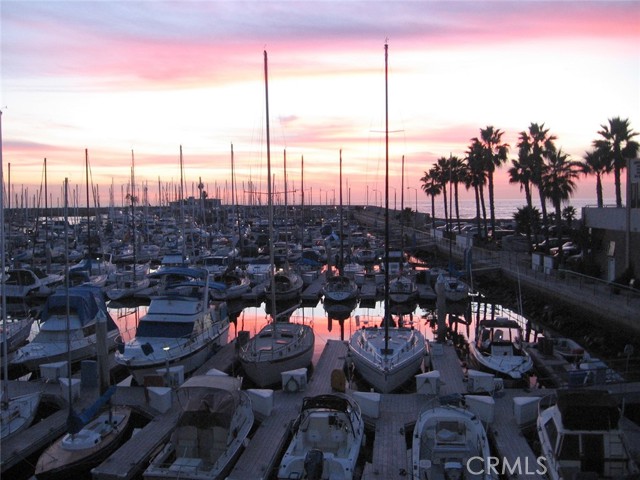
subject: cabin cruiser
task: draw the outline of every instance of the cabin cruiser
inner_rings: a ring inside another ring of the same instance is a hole
[[[559,390],[557,394],[557,403],[540,411],[537,420],[537,431],[542,453],[547,462],[547,475],[552,480],[571,480],[576,478],[613,479],[619,480],[640,478],[640,470],[631,455],[628,442],[621,427],[621,414],[615,399],[607,391],[589,390]]]
[[[107,345],[114,346],[114,340],[119,332],[117,327],[107,310],[103,294],[99,288],[88,286],[80,286],[67,289],[59,289],[47,298],[40,315],[40,330],[31,342],[17,350],[15,356],[10,363],[15,366],[23,366],[30,371],[37,371],[41,364],[69,360],[76,362],[95,357],[96,353],[96,326],[99,321],[105,321],[107,332]]]
[[[153,274],[158,277],[158,293],[152,297],[147,312],[140,320],[134,335],[130,340],[124,341],[122,337],[118,337],[115,358],[117,363],[126,367],[133,376],[137,383],[143,384],[145,375],[167,374],[171,367],[182,366],[186,375],[203,364],[218,348],[227,343],[229,324],[226,302],[215,303],[209,302],[208,283],[208,272],[204,269],[181,267],[167,267]]]
[[[517,380],[523,379],[533,369],[533,362],[528,352],[524,349],[522,331],[520,326],[515,320],[511,320],[504,317],[498,317],[494,319],[480,320],[475,341],[469,343],[469,352],[472,363],[480,369],[508,379]]]

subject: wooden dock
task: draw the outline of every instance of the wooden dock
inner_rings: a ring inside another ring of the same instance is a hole
[[[537,458],[516,422],[513,412],[513,398],[520,396],[543,396],[549,392],[541,390],[531,392],[518,389],[506,389],[494,396],[496,414],[493,421],[487,431],[489,437],[495,447],[496,453],[504,463],[505,469],[504,478],[516,480],[520,479],[533,480],[538,479],[542,480],[546,477],[535,472],[539,469]],[[506,466],[511,466],[512,474]],[[512,468],[518,464],[520,468]]]
[[[409,479],[412,471],[411,459],[407,452],[412,446],[407,444],[406,433],[412,431],[420,411],[428,404],[428,397],[424,395],[412,394],[386,394],[381,396],[380,415],[375,421],[375,435],[372,458],[374,462],[366,464],[363,473],[363,479],[375,478],[386,479]]]
[[[464,379],[464,375],[461,364],[454,346],[452,345],[428,342],[429,359],[432,369],[440,372],[440,395],[447,395],[466,392],[466,385]]]

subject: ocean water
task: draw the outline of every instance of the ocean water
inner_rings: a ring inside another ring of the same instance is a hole
[[[526,205],[525,197],[514,199],[496,199],[495,204],[495,214],[497,219],[511,220],[517,209]],[[476,215],[476,207],[475,200],[471,199],[461,199],[459,202],[460,219],[473,219]],[[586,206],[596,206],[596,202],[594,198],[575,198],[564,204],[563,208],[569,205],[573,206],[576,210],[578,220],[582,215],[582,208]],[[418,211],[431,214],[431,200],[418,198]],[[435,212],[436,218],[444,218],[444,203],[441,197],[436,197],[435,206]],[[541,209],[539,199],[534,198],[533,203],[534,207]],[[548,202],[547,207],[547,212],[553,212],[554,210],[552,205]],[[487,215],[488,219],[490,216],[488,201],[485,200]],[[405,207],[415,209],[415,205],[407,205]],[[455,219],[455,206],[453,211]]]

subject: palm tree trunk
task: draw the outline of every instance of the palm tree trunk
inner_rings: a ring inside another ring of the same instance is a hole
[[[456,181],[454,184],[455,206],[458,232],[460,232],[461,225],[460,227],[459,203],[458,188],[458,184]]]
[[[480,235],[481,227],[481,221],[480,202],[480,198],[479,187],[476,185],[474,185],[474,190],[476,206],[476,215],[477,231],[478,235]]]
[[[548,227],[547,222],[547,218],[546,199],[542,189],[542,186],[538,186],[539,195],[540,199],[542,216],[542,222],[545,227]],[[548,228],[546,228],[545,238],[548,240],[549,237],[548,232]]]
[[[444,210],[446,226],[446,231],[450,231],[450,229],[448,217],[448,211],[447,194],[446,183],[443,183],[443,188],[444,206]]]
[[[487,217],[486,206],[484,198],[484,189],[482,185],[480,187],[480,195],[482,210],[483,219],[484,231],[484,238],[486,239],[488,235]]]
[[[598,208],[603,208],[603,192],[602,181],[600,172],[596,172],[596,184],[597,204]]]
[[[493,172],[491,171],[488,176],[489,196],[490,217],[491,223],[491,229],[493,233],[495,230],[495,210],[494,195],[494,191]]]
[[[616,207],[618,208],[622,208],[621,185],[621,170],[619,166],[615,164],[614,169],[615,186],[616,198]]]
[[[431,210],[432,226],[432,230],[435,230],[435,195],[431,195]]]

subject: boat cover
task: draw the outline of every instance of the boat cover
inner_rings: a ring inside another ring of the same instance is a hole
[[[606,391],[598,390],[572,390],[568,391],[559,391],[557,405],[561,415],[563,424],[566,429],[575,430],[608,430],[617,428],[620,417],[620,412],[615,398]]]

